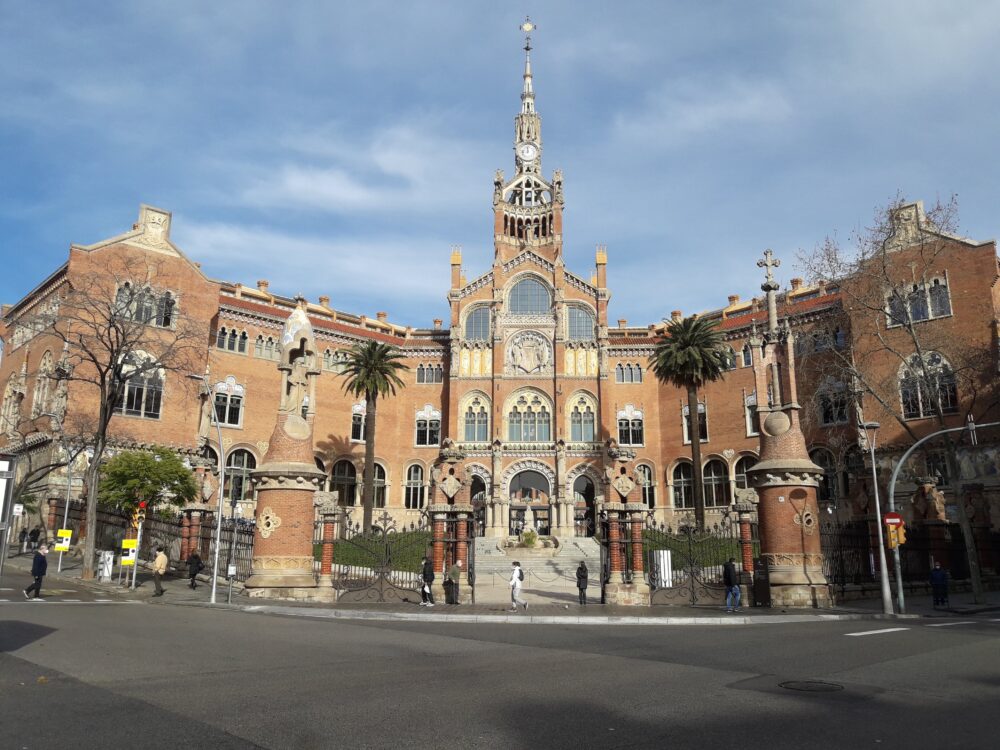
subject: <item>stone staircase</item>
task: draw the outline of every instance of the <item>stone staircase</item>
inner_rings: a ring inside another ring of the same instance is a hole
[[[576,600],[576,569],[581,561],[586,562],[589,572],[590,595],[599,590],[600,552],[599,544],[593,538],[568,538],[550,555],[545,553],[549,551],[512,548],[502,549],[498,548],[499,539],[477,537],[475,551],[475,564],[477,599],[491,589],[496,590],[498,600],[507,595],[511,564],[515,560],[519,561],[525,574],[524,588],[527,593],[544,595],[549,594],[556,600]]]

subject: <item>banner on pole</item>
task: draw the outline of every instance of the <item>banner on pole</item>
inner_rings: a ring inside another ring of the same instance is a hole
[[[72,529],[59,529],[57,532],[57,540],[53,550],[59,552],[68,552],[70,548],[73,533]]]
[[[121,545],[122,550],[121,563],[122,566],[134,566],[137,558],[137,547],[138,539],[123,539]]]

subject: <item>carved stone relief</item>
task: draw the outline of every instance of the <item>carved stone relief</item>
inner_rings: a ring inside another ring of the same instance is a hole
[[[533,331],[523,331],[512,336],[508,343],[505,361],[505,374],[531,374],[549,372],[552,366],[552,346],[548,339],[541,334]]]

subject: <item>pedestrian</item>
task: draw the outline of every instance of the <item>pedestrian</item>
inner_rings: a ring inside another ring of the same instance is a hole
[[[731,557],[723,566],[723,581],[726,588],[726,612],[735,612],[740,610],[741,593],[740,576],[736,569],[735,562],[735,558]]]
[[[187,561],[188,567],[188,574],[190,581],[190,589],[197,589],[196,579],[197,575],[203,570],[205,566],[197,550],[191,552]]]
[[[434,607],[434,603],[432,585],[435,578],[433,563],[426,555],[422,559],[421,582],[421,599],[420,606]]]
[[[41,526],[35,526],[31,531],[28,536],[29,540],[29,550],[37,550],[38,546],[38,542],[41,531]]]
[[[157,554],[154,560],[153,567],[153,578],[155,589],[153,597],[162,596],[164,592],[161,582],[161,578],[166,572],[168,564],[168,559],[162,546],[157,546],[156,550]]]
[[[456,605],[460,603],[460,583],[462,568],[462,562],[459,558],[450,568],[448,574],[448,579],[451,583],[450,587],[451,591],[451,599],[450,604]]]
[[[512,562],[512,571],[509,583],[511,590],[511,601],[512,603],[511,612],[516,612],[518,603],[522,605],[525,613],[528,607],[528,603],[521,597],[522,585],[524,578],[524,574],[518,561]]]
[[[579,601],[580,605],[587,605],[588,568],[585,561],[581,561],[576,573],[576,579],[579,596]]]
[[[28,532],[26,528],[22,527],[19,533],[18,537],[18,541],[20,549],[20,553],[23,554],[27,551],[27,544]]]
[[[43,579],[47,571],[47,561],[46,556],[48,552],[48,547],[43,544],[35,553],[32,564],[31,575],[34,580],[31,586],[24,590],[24,595],[26,599],[41,599],[40,593]],[[33,598],[30,592],[34,592]]]
[[[935,562],[934,566],[929,575],[929,581],[932,587],[933,601],[934,608],[941,606],[948,606],[949,597],[948,594],[948,572],[941,566],[940,562]]]

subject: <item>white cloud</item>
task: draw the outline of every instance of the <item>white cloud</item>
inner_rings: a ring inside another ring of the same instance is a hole
[[[783,87],[772,81],[751,81],[733,78],[720,81],[687,82],[669,81],[650,93],[640,109],[622,113],[615,118],[614,132],[619,141],[649,147],[670,148],[693,137],[713,135],[715,131],[782,122],[793,114],[793,106]]]

